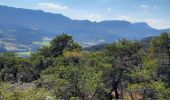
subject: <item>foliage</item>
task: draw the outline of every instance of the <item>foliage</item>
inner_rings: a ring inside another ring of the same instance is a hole
[[[84,100],[97,100],[128,99],[136,100],[140,99],[149,100],[170,100],[170,35],[167,33],[162,33],[159,37],[153,38],[149,44],[145,47],[138,41],[131,41],[125,39],[102,46],[102,51],[84,51],[81,46],[72,39],[72,37],[66,34],[62,34],[53,39],[50,43],[50,45],[42,47],[36,53],[31,53],[30,57],[24,58],[20,57],[14,53],[4,53],[0,54],[0,99],[5,100],[41,100],[48,99],[53,100],[57,99]],[[22,88],[26,84],[31,84],[31,86],[26,86],[26,88]]]
[[[11,85],[3,82],[1,82],[0,85],[0,99],[3,100],[43,100],[48,97],[51,99],[49,100],[55,100],[54,97],[54,95],[46,90],[42,88],[29,88],[25,90],[18,87],[14,89],[13,88]]]
[[[85,64],[81,63],[82,64],[70,64],[66,66],[57,66],[51,67],[42,72],[41,79],[40,77],[39,84],[41,86],[47,88],[53,91],[56,95],[58,97],[63,98],[61,97],[67,98],[74,97],[85,98],[85,96],[92,95],[96,90],[102,86],[102,83],[101,78],[102,72],[98,72],[93,68]]]

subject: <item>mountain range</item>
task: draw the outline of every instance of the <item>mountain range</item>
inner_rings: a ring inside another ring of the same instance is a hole
[[[1,12],[0,19],[0,52],[8,51],[19,52],[35,51],[36,50],[43,45],[48,45],[50,40],[56,36],[62,33],[67,33],[73,36],[74,40],[75,40],[85,47],[103,43],[107,43],[118,40],[119,39],[125,38],[130,39],[142,39],[151,36],[156,36],[160,34],[162,32],[170,32],[170,29],[161,29],[161,30],[153,28],[146,23],[144,22],[140,22],[132,23],[127,21],[119,20],[110,20],[98,22],[94,22],[87,20],[74,20],[67,17],[61,14],[57,14],[46,12],[39,10],[34,10],[19,8],[10,7],[4,6],[0,6],[0,14]]]

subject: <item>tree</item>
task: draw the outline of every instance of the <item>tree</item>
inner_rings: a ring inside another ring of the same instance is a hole
[[[69,53],[69,55],[66,55],[66,60],[61,58],[57,60],[60,60],[55,62],[59,62],[61,63],[55,63],[57,64],[48,68],[42,72],[41,77],[39,81],[39,86],[41,86],[53,91],[57,98],[58,99],[69,99],[73,97],[76,97],[82,99],[82,100],[87,99],[93,98],[96,93],[96,90],[101,87],[102,87],[102,83],[101,79],[102,73],[103,72],[95,70],[95,68],[89,66],[88,63],[84,63],[80,61],[77,63],[68,61],[70,62],[68,64],[64,64],[67,59],[68,59],[67,57],[75,57],[75,52],[73,53]],[[80,56],[76,54],[76,57]],[[61,62],[64,62],[63,65]]]
[[[159,79],[158,74],[159,67],[158,66],[158,61],[157,59],[153,59],[147,55],[143,59],[143,63],[141,69],[134,69],[131,74],[131,76],[134,81],[128,85],[128,87],[130,94],[132,94],[134,93],[142,95],[142,99],[146,99],[163,100],[169,100],[170,98],[170,91],[169,93],[170,88],[168,88],[167,84]],[[134,100],[136,99],[132,96],[131,95],[132,100]]]
[[[4,53],[0,55],[2,56],[1,57],[2,61],[0,61],[1,63],[1,68],[2,68],[0,73],[1,79],[1,80],[6,81],[15,81],[13,82],[17,81],[17,72],[18,72],[16,64],[17,63],[16,58],[17,60],[17,55],[14,53]]]
[[[51,47],[50,45],[50,51],[53,57],[58,57],[56,56],[62,55],[64,50],[71,50],[79,48],[81,48],[78,44],[73,41],[72,37],[66,34],[61,34],[63,35],[58,36],[51,41],[50,43]]]
[[[43,53],[37,52],[39,53],[33,53],[29,59],[31,63],[31,67],[32,65],[31,69],[34,75],[34,78],[37,79],[40,77],[40,74],[42,70],[44,70],[50,66],[53,65],[53,59],[50,55],[50,57],[45,57]]]
[[[50,46],[43,46],[43,47],[39,49],[37,53],[40,55],[45,56],[43,57],[47,58],[51,57],[50,48]]]
[[[131,69],[132,69],[136,66],[138,66],[138,62],[140,61],[140,58],[138,54],[139,49],[140,51],[141,45],[138,41],[133,41],[121,40],[108,46],[108,56],[112,57],[111,58],[112,70],[110,70],[108,78],[108,85],[111,86],[110,95],[110,100],[114,99],[113,98],[112,93],[115,92],[115,96],[116,100],[119,98],[120,98],[120,96],[118,92],[118,88],[120,87],[121,94],[121,98],[123,98],[123,92],[122,94],[123,87],[123,83],[125,83],[129,80],[129,76]]]
[[[159,67],[158,77],[162,79],[167,83],[168,83],[170,87],[170,35],[167,33],[162,33],[159,38],[158,36],[157,38],[152,40],[151,43],[149,50],[149,52],[153,58],[157,58],[158,59]]]
[[[14,53],[4,53],[2,54],[1,55],[0,60],[1,70],[0,74],[1,78],[1,80],[8,82],[18,82],[20,80],[21,76],[22,76],[24,80],[22,81],[25,82],[30,82],[36,79],[35,77],[35,73],[34,75],[32,65],[30,61],[30,60],[26,58],[22,58],[17,55]]]
[[[130,94],[131,93],[141,94],[143,99],[151,99],[166,100],[170,99],[170,95],[168,82],[169,78],[169,67],[170,61],[169,63],[170,58],[169,53],[170,53],[169,48],[170,50],[170,38],[169,34],[165,33],[163,33],[158,37],[153,39],[150,44],[148,49],[145,50],[145,53],[143,57],[142,55],[142,64],[140,68],[132,70],[131,75],[133,82],[132,81],[129,85]],[[133,99],[133,96],[132,97]]]

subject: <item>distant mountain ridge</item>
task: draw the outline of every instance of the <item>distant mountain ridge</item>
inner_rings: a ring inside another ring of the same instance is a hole
[[[123,38],[134,39],[142,39],[149,36],[156,36],[165,31],[170,32],[170,29],[159,30],[151,27],[146,23],[142,22],[133,23],[126,21],[114,20],[97,22],[93,22],[86,20],[73,20],[60,14],[56,14],[44,12],[39,10],[33,10],[18,8],[9,7],[5,6],[0,6],[0,14],[1,12],[0,19],[0,52],[3,51],[35,51],[36,49],[44,44],[48,44],[47,42],[52,38],[57,35],[61,34],[63,32],[68,33],[73,36],[75,40],[79,42],[83,46],[89,46],[109,42]]]

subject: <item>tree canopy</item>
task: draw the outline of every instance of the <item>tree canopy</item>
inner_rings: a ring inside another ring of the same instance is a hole
[[[0,53],[0,100],[54,100],[58,99],[71,100],[120,100],[118,99],[125,100],[170,100],[170,35],[167,33],[162,33],[161,35],[153,39],[149,42],[147,47],[139,41],[122,39],[123,40],[116,41],[107,45],[102,46],[106,48],[95,51],[87,51],[82,48],[78,43],[73,40],[72,36],[66,34],[62,34],[56,37],[51,41],[49,46],[45,46],[41,48],[36,52],[32,53],[29,58],[23,58],[18,55],[14,53]]]

